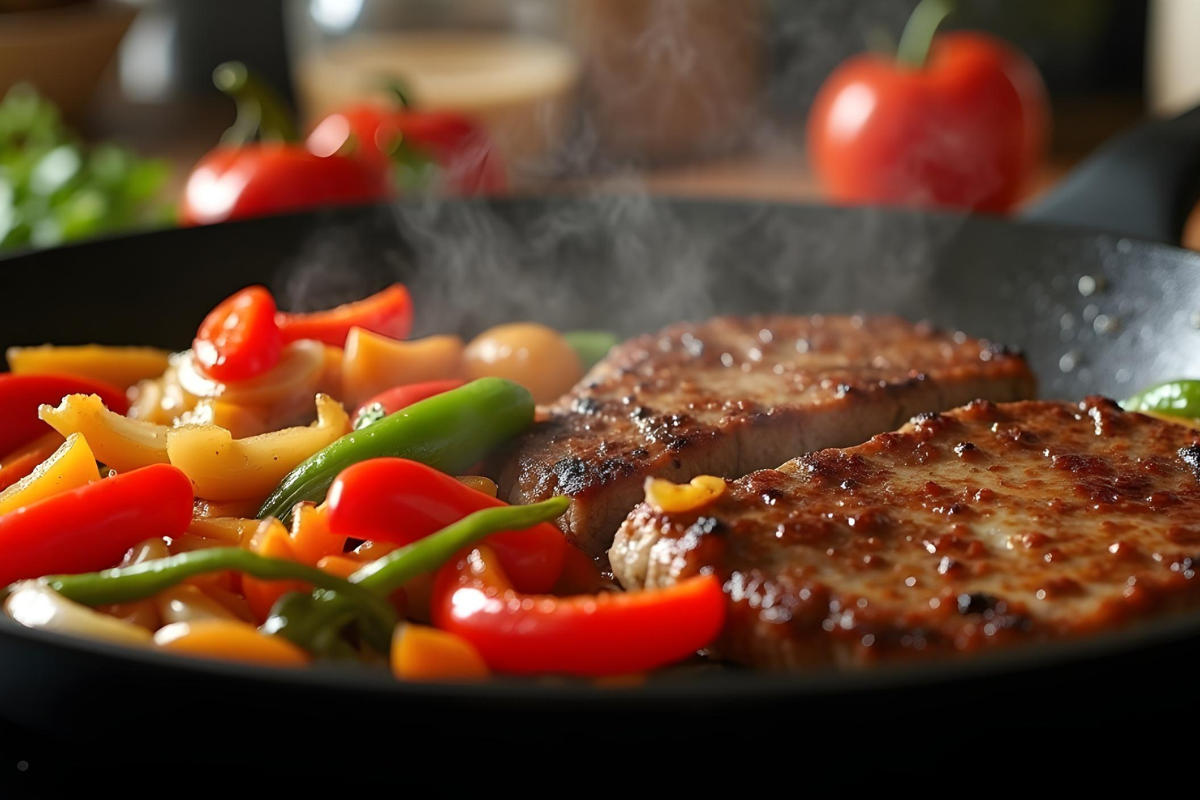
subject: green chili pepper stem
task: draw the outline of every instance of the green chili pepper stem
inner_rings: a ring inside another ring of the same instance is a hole
[[[896,53],[897,62],[919,70],[925,66],[932,43],[937,30],[941,24],[955,9],[955,0],[921,0],[912,14],[903,32]]]
[[[555,497],[537,504],[491,508],[476,512],[436,533],[394,551],[364,566],[350,576],[350,582],[385,595],[401,587],[415,576],[435,570],[459,551],[495,533],[527,529],[537,524],[554,520],[566,512],[570,502],[568,497]]]
[[[1149,412],[1181,418],[1200,419],[1200,380],[1176,380],[1154,385],[1119,403],[1126,411]]]
[[[263,580],[302,580],[322,589],[341,593],[351,600],[369,609],[373,615],[394,620],[394,612],[384,599],[345,580],[313,567],[288,560],[265,557],[241,548],[225,547],[199,550],[90,574],[50,576],[42,579],[51,588],[68,599],[89,606],[136,601],[150,597],[189,578],[216,571],[235,570]]]
[[[215,86],[233,99],[237,106],[237,116],[234,123],[222,137],[222,143],[235,146],[243,145],[257,138],[264,141],[291,142],[299,141],[293,118],[285,103],[272,89],[249,72],[246,66],[239,62],[227,62],[218,66],[212,75]]]
[[[589,369],[606,356],[613,347],[619,342],[615,334],[605,331],[576,331],[564,334],[564,338],[580,358],[585,370]]]
[[[383,91],[390,95],[401,109],[408,110],[413,109],[413,104],[408,89],[402,81],[393,76],[384,76],[380,78],[379,84]]]
[[[295,505],[303,501],[322,502],[335,477],[348,466],[369,459],[383,457],[401,457],[418,461],[448,474],[460,474],[481,460],[496,447],[532,424],[534,417],[534,402],[528,390],[512,382],[496,378],[485,378],[419,402],[386,417],[360,431],[354,431],[312,456],[289,473],[264,503],[258,514],[260,519],[272,516],[286,521]]]
[[[362,413],[355,422],[354,427],[354,431],[359,431],[384,419],[387,415],[383,405],[379,403],[373,403],[366,409]]]

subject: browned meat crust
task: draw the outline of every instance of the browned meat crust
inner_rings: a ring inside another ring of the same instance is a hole
[[[892,317],[761,316],[748,318],[717,318],[701,324],[678,324],[617,347],[578,387],[545,412],[545,418],[504,457],[498,471],[502,495],[514,503],[535,502],[559,493],[572,496],[574,503],[562,523],[572,540],[595,556],[605,553],[621,521],[639,500],[647,475],[684,481],[702,473],[733,477],[779,464],[801,452],[860,443],[875,433],[893,429],[917,412],[948,409],[979,397],[1002,401],[1032,397],[1036,382],[1022,357],[999,346]]]
[[[1067,637],[1116,626],[1132,618],[1200,605],[1200,581],[1194,575],[1200,552],[1200,431],[1122,410],[1108,399],[1090,398],[1080,404],[1031,402],[997,405],[981,401],[945,414],[920,416],[898,432],[879,435],[859,447],[820,451],[738,480],[710,507],[686,515],[666,516],[641,504],[622,526],[611,554],[613,570],[626,587],[664,586],[706,568],[724,579],[731,614],[718,651],[726,658],[760,667],[792,668],[819,663],[862,664],[888,658],[961,652],[1019,642]]]

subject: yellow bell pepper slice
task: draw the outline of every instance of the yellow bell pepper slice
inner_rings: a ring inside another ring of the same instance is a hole
[[[16,374],[64,374],[103,381],[126,389],[142,380],[159,377],[168,369],[168,351],[145,347],[114,347],[98,345],[70,346],[45,345],[33,347],[10,347],[6,354],[10,370]]]
[[[245,439],[234,439],[230,432],[215,426],[190,427],[174,429],[167,434],[167,451],[170,463],[180,468],[192,481],[197,497],[218,501],[263,497],[270,493],[285,475],[307,458],[345,435],[349,429],[349,418],[341,404],[326,395],[316,395],[318,421],[311,426],[285,429]]]
[[[458,336],[443,335],[408,341],[395,340],[354,327],[347,336],[342,372],[344,399],[349,406],[356,406],[382,391],[401,385],[446,379],[465,378],[464,343]]]
[[[45,461],[34,469],[32,473],[0,493],[0,515],[5,514],[60,493],[84,486],[100,479],[96,460],[84,437],[75,432]]]
[[[498,487],[495,482],[486,477],[480,476],[459,476],[456,478],[459,482],[488,496],[494,498],[498,498]]]
[[[646,503],[658,511],[665,513],[687,513],[705,507],[720,498],[726,491],[727,483],[723,478],[706,475],[695,477],[688,484],[676,484],[665,479],[647,478],[644,485]]]
[[[58,408],[43,404],[39,409],[39,417],[64,436],[79,433],[85,438],[99,461],[119,471],[126,471],[158,463],[169,463],[166,435],[173,430],[166,426],[129,419],[106,408],[99,396],[76,394],[64,397]]]
[[[262,633],[252,625],[240,621],[219,619],[197,620],[189,622],[176,622],[165,626],[154,634],[154,643],[165,650],[184,655],[246,662],[281,667],[304,666],[311,660],[305,651],[288,640],[281,637]]]

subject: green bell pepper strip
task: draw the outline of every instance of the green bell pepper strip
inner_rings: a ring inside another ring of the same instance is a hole
[[[295,505],[303,501],[322,502],[336,475],[354,463],[378,457],[401,457],[421,462],[448,474],[462,473],[480,461],[497,446],[528,427],[534,420],[534,402],[529,392],[518,384],[498,378],[485,378],[422,401],[390,415],[362,430],[350,433],[312,456],[289,473],[264,503],[258,514],[260,519],[272,516],[285,521]]]
[[[579,357],[585,371],[589,369],[606,356],[609,352],[618,342],[618,338],[610,332],[602,331],[576,331],[564,334],[564,338]]]
[[[1163,383],[1145,389],[1120,403],[1126,411],[1147,412],[1169,416],[1200,420],[1200,380],[1178,380]]]
[[[265,580],[303,580],[317,587],[312,594],[287,593],[278,601],[261,629],[266,633],[280,635],[318,655],[337,657],[352,655],[352,650],[339,635],[352,622],[359,621],[364,638],[382,652],[387,652],[397,616],[385,597],[417,575],[435,570],[461,550],[495,533],[525,529],[557,518],[567,511],[570,498],[558,497],[536,504],[485,509],[470,515],[440,531],[365,565],[347,580],[297,562],[261,556],[241,548],[229,547],[200,550],[94,573],[48,576],[40,580],[68,599],[90,606],[137,601],[154,595],[195,576],[232,569]]]
[[[264,557],[236,546],[199,550],[129,566],[88,574],[48,576],[41,580],[51,588],[68,599],[90,606],[137,601],[150,597],[195,576],[226,570],[234,570],[265,580],[301,580],[313,584],[319,593],[335,594],[343,599],[343,605],[365,620],[364,631],[374,645],[386,647],[396,620],[395,612],[385,598],[316,568],[289,560]]]
[[[411,543],[367,564],[351,575],[348,580],[352,583],[386,595],[402,586],[414,577],[437,569],[457,552],[497,532],[522,530],[556,519],[566,512],[570,502],[569,497],[559,496],[536,504],[490,508],[476,512],[443,529],[437,533]]]
[[[225,570],[237,571],[264,580],[302,580],[324,590],[340,592],[382,616],[393,613],[389,605],[378,595],[322,570],[295,561],[266,557],[238,547],[221,547],[198,550],[128,566],[87,574],[49,576],[41,579],[51,588],[68,599],[89,606],[131,602],[151,597],[192,577]]]
[[[463,549],[493,534],[524,529],[559,518],[569,507],[569,497],[556,497],[538,504],[492,508],[476,512],[430,536],[394,551],[366,565],[350,576],[349,580],[361,590],[365,589],[382,597],[401,587],[415,576],[435,570]],[[265,632],[283,636],[305,649],[318,654],[336,652],[337,635],[355,617],[352,599],[335,591],[313,596],[290,593],[279,599],[261,629]]]
[[[354,431],[360,431],[385,419],[388,415],[385,409],[381,403],[373,403],[359,415],[354,425]]]

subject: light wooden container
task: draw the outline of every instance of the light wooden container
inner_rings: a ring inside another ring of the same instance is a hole
[[[64,116],[73,121],[78,121],[137,12],[135,8],[118,3],[94,2],[47,9],[0,14],[0,97],[16,83],[29,83],[58,105]]]
[[[583,102],[586,110],[586,124],[594,131],[599,143],[610,155],[648,162],[671,162],[727,151],[741,144],[759,121],[767,71],[766,0],[579,0],[575,31],[584,64]]]

